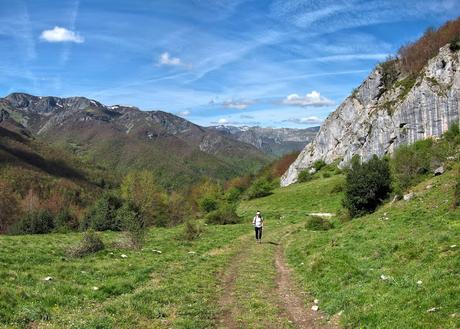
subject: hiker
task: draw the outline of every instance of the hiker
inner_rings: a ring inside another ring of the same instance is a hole
[[[261,243],[262,233],[263,228],[263,224],[264,220],[260,212],[261,211],[257,211],[252,223],[255,229],[255,233],[256,241],[260,243]]]

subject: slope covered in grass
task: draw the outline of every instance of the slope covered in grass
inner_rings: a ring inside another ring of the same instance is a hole
[[[181,241],[181,228],[152,230],[143,249],[139,251],[118,249],[112,243],[120,239],[120,234],[107,232],[101,235],[108,248],[85,258],[69,258],[65,251],[80,240],[81,234],[53,234],[29,236],[0,236],[0,327],[96,328],[211,328],[218,308],[216,302],[218,295],[219,273],[233,254],[237,238],[248,231],[244,225],[224,226],[209,226],[199,240],[192,242]],[[53,278],[49,281],[43,280],[48,276]],[[121,258],[122,253],[128,258]]]
[[[452,209],[455,171],[451,170],[440,176],[431,178],[415,187],[416,197],[408,202],[403,200],[384,205],[373,214],[342,223],[336,219],[332,219],[334,227],[326,231],[312,231],[304,227],[289,236],[285,251],[288,260],[304,290],[311,294],[310,298],[319,298],[321,309],[331,316],[340,313],[342,326],[353,328],[458,328],[460,324],[460,288],[458,284],[460,277],[460,210]],[[340,181],[340,175],[326,179],[320,179],[278,190],[271,196],[245,203],[239,208],[244,212],[250,212],[257,208],[268,215],[283,214],[290,218],[305,218],[306,212],[335,211],[340,207],[341,194],[328,194],[335,181]]]

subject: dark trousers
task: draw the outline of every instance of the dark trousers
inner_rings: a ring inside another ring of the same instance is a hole
[[[262,227],[255,227],[255,234],[256,240],[260,240],[262,237]]]

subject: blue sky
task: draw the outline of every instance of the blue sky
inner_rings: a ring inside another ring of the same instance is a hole
[[[0,96],[19,91],[39,95],[84,96],[96,99],[108,105],[118,104],[133,105],[145,110],[162,110],[180,115],[200,125],[224,124],[298,127],[318,125],[368,74],[376,64],[395,52],[403,44],[416,39],[430,26],[438,26],[460,13],[460,1],[447,0],[431,1],[387,1],[273,0],[269,1],[233,0],[170,0],[158,1],[136,0],[28,0],[0,0]]]

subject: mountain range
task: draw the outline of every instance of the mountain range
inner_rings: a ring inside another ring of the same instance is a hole
[[[319,129],[319,127],[312,127],[304,129],[280,128],[252,127],[246,126],[238,127],[234,126],[220,125],[220,126],[209,127],[218,131],[233,139],[252,145],[266,153],[279,156],[296,151],[300,151],[304,148],[306,144],[312,141]]]
[[[97,101],[82,97],[67,97],[69,98],[35,96],[23,93],[14,93],[0,99],[0,110],[6,119],[0,125],[7,129],[12,129],[24,136],[61,148],[90,163],[107,168],[112,175],[122,175],[131,170],[151,169],[161,185],[170,189],[177,189],[194,183],[206,177],[218,179],[225,179],[253,172],[269,162],[277,155],[302,148],[314,133],[314,129],[300,130],[287,129],[220,127],[201,127],[175,115],[161,111],[142,111],[135,107],[118,105],[106,106]]]

